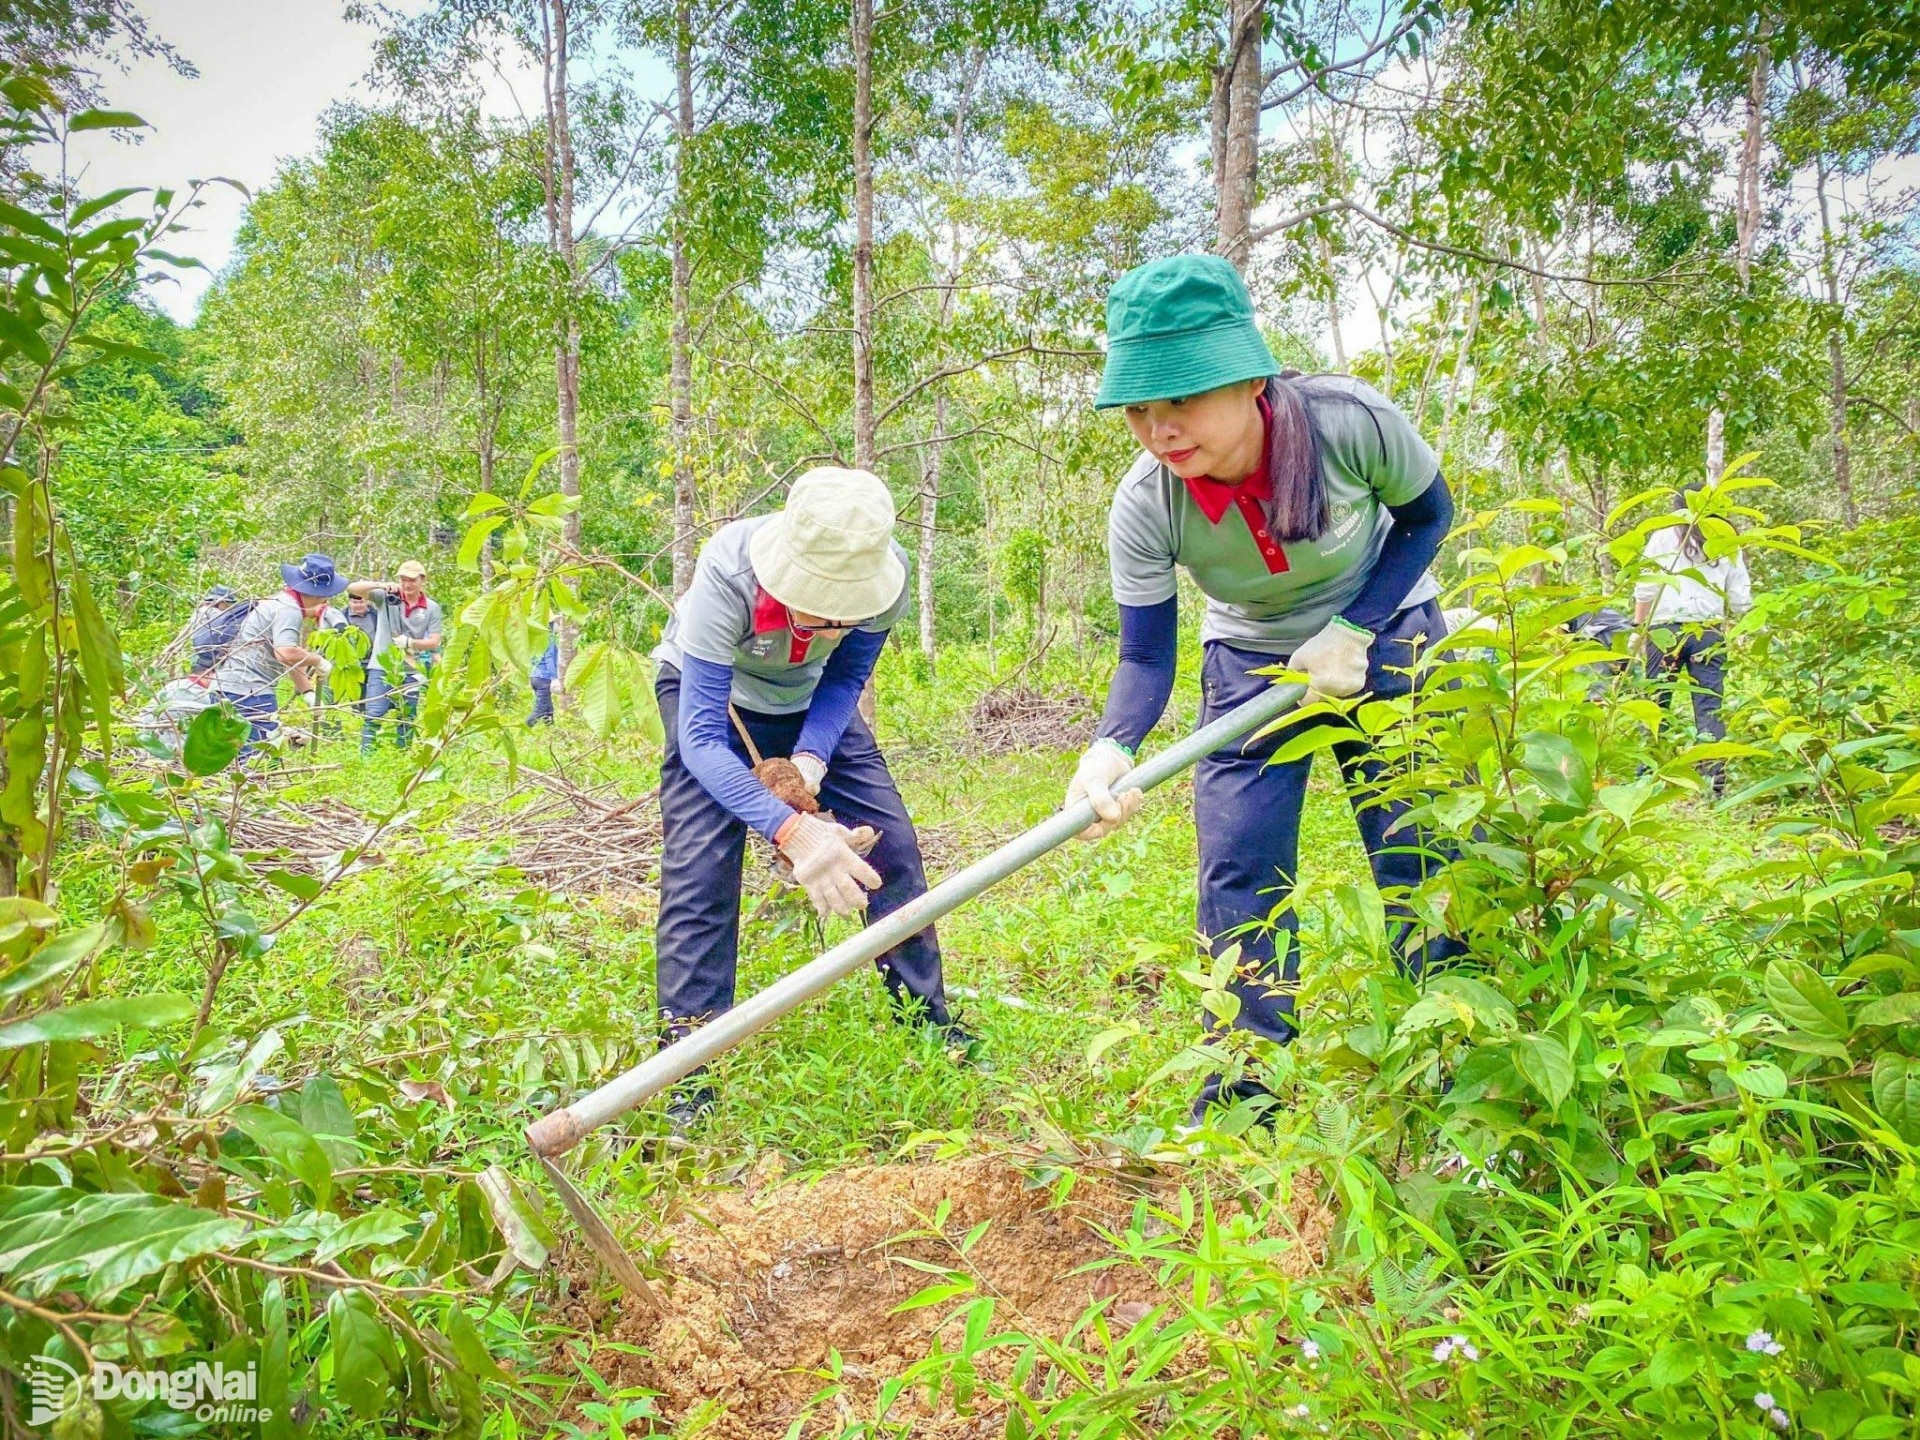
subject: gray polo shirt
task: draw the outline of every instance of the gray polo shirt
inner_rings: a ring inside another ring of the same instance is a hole
[[[417,640],[443,633],[443,612],[440,603],[428,596],[423,604],[408,611],[399,590],[374,589],[368,592],[367,598],[376,618],[370,667],[383,670],[380,657],[403,636]],[[403,666],[409,673],[418,669],[413,656],[407,656]]]
[[[732,702],[745,709],[766,714],[791,714],[807,709],[825,665],[842,637],[815,636],[809,641],[795,635],[786,608],[763,591],[751,566],[748,547],[751,536],[773,516],[735,520],[718,530],[702,548],[691,585],[678,601],[653,657],[681,669],[686,656],[733,667]],[[901,593],[883,613],[858,627],[873,634],[888,632],[904,611],[912,585],[903,582]],[[891,548],[904,567],[908,559],[897,542]]]
[[[242,623],[224,659],[210,672],[209,688],[222,694],[239,698],[273,691],[289,668],[274,655],[276,647],[302,646],[309,626],[298,602],[284,593],[257,600]]]
[[[1122,480],[1110,507],[1109,540],[1112,589],[1116,602],[1133,607],[1159,604],[1176,594],[1176,567],[1185,567],[1207,599],[1201,637],[1264,653],[1286,656],[1357,598],[1367,582],[1393,523],[1388,507],[1408,503],[1426,491],[1439,471],[1434,454],[1404,415],[1373,388],[1346,376],[1320,376],[1299,383],[1319,439],[1321,468],[1330,507],[1329,529],[1317,540],[1276,543],[1256,531],[1240,510],[1229,504],[1217,523],[1210,520],[1183,481],[1149,455],[1142,455]],[[1422,603],[1441,592],[1430,571],[1417,580],[1401,606]]]

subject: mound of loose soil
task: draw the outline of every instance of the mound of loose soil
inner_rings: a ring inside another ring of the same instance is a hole
[[[1040,749],[1081,749],[1092,740],[1099,719],[1092,701],[1081,695],[1050,696],[1021,686],[987,691],[974,706],[969,723],[974,746],[989,754]]]
[[[993,1327],[1061,1338],[1097,1299],[1108,1298],[1114,1322],[1125,1328],[1166,1298],[1150,1274],[1125,1263],[1084,1274],[1074,1272],[1115,1255],[1095,1227],[1123,1231],[1142,1184],[1082,1173],[1065,1204],[1004,1158],[983,1157],[950,1164],[859,1167],[762,1191],[725,1193],[672,1224],[667,1314],[656,1315],[633,1303],[611,1323],[611,1338],[644,1348],[645,1355],[608,1354],[602,1362],[614,1382],[658,1390],[663,1414],[673,1421],[715,1406],[723,1412],[701,1434],[719,1440],[781,1435],[824,1386],[829,1349],[843,1357],[843,1394],[854,1415],[868,1415],[878,1387],[924,1356],[951,1303],[895,1314],[896,1306],[939,1278],[901,1262],[910,1259],[974,1274],[979,1293],[999,1296]],[[984,1401],[970,1416],[926,1408],[923,1390],[897,1402],[893,1418],[912,1421],[915,1436],[952,1437],[1000,1432]],[[850,1414],[831,1401],[808,1432],[836,1429]],[[984,1358],[981,1369],[1004,1376],[1017,1354],[1009,1348]],[[963,1261],[954,1247],[982,1220],[991,1224]],[[926,1235],[942,1202],[949,1206],[941,1241]],[[1303,1234],[1324,1236],[1324,1216],[1301,1216]],[[1302,1250],[1303,1274],[1320,1256]],[[949,1325],[942,1339],[955,1343],[959,1327]]]

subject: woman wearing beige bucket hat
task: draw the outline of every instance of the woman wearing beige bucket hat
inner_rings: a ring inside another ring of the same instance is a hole
[[[775,844],[822,915],[890,914],[927,890],[916,834],[884,758],[855,706],[889,632],[907,605],[905,552],[893,541],[894,503],[883,482],[866,471],[821,467],[795,480],[783,512],[730,522],[709,538],[656,650],[657,694],[666,737],[660,790],[664,843],[656,950],[657,995],[668,1041],[734,1003],[742,861],[749,826]],[[937,940],[931,926],[881,957],[877,964],[895,1000],[953,1044],[972,1044],[948,1013]],[[790,757],[813,803],[832,814],[832,821],[775,795],[748,767],[764,758]],[[701,1084],[676,1096],[668,1111],[681,1129],[713,1102],[711,1088]]]

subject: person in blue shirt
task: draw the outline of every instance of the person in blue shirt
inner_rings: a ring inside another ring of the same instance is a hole
[[[552,725],[555,718],[552,690],[558,674],[558,635],[551,624],[549,645],[534,662],[530,672],[530,683],[534,698],[532,710],[525,723],[528,729],[543,724]]]
[[[665,734],[660,793],[664,835],[656,951],[658,1001],[668,1042],[734,1004],[743,853],[748,828],[758,831],[792,864],[793,877],[823,916],[888,915],[927,891],[916,831],[873,734],[857,712],[857,700],[909,595],[905,553],[893,539],[894,503],[884,483],[865,471],[821,467],[796,479],[782,513],[731,521],[709,539],[656,649],[656,693]],[[878,967],[897,1004],[964,1053],[973,1042],[948,1011],[936,934],[930,926],[878,958]],[[760,782],[749,766],[753,753],[790,759],[818,804],[835,818],[801,812]],[[670,1119],[682,1130],[714,1101],[705,1082],[681,1090],[669,1105]]]

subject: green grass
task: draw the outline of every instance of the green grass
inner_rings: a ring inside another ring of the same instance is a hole
[[[985,1040],[990,1069],[957,1069],[912,1028],[896,1024],[877,979],[852,978],[714,1067],[722,1100],[695,1147],[699,1162],[718,1167],[773,1150],[798,1166],[825,1167],[891,1153],[906,1136],[925,1131],[1027,1132],[1038,1117],[1076,1137],[1170,1126],[1183,1115],[1193,1077],[1151,1078],[1198,1034],[1198,992],[1174,973],[1193,957],[1195,848],[1190,787],[1183,779],[1153,795],[1135,823],[1099,845],[1065,845],[939,925],[948,983],[966,1020]],[[500,842],[448,837],[463,810],[507,793],[506,765],[487,741],[466,740],[446,756],[443,778],[415,793],[416,821],[379,846],[386,863],[348,880],[288,931],[267,958],[227,977],[215,1020],[236,1038],[277,1026],[303,1069],[346,1063],[444,1084],[476,1107],[455,1130],[479,1148],[462,1163],[519,1158],[511,1137],[530,1118],[636,1059],[652,1045],[652,898],[541,895],[499,873]],[[985,755],[970,752],[964,720],[984,678],[967,656],[956,659],[940,686],[917,683],[892,653],[881,681],[881,735],[911,812],[932,843],[934,879],[1046,817],[1058,804],[1075,759],[1071,750]],[[1323,914],[1343,886],[1366,887],[1367,871],[1350,808],[1323,763],[1309,795],[1302,833],[1304,1016],[1341,1013],[1357,1003],[1377,962],[1344,949]],[[309,776],[296,768],[277,782],[287,803],[330,797],[369,811],[388,806],[415,758],[386,746],[362,759],[350,735],[322,746]],[[624,735],[605,745],[565,724],[524,744],[524,763],[589,784],[617,779],[620,794],[639,795],[657,782],[657,748]],[[797,893],[764,904],[748,894],[738,993],[751,994],[815,955],[820,934]],[[161,943],[122,960],[117,986],[197,991],[204,975],[187,917],[161,906]],[[1725,865],[1755,842],[1746,822],[1700,812],[1697,834],[1672,857],[1680,869]],[[1197,697],[1187,676],[1155,744],[1190,722]],[[1140,1034],[1089,1063],[1088,1042],[1113,1025],[1132,1022]],[[641,1112],[626,1123],[641,1134],[657,1129],[657,1115]]]

